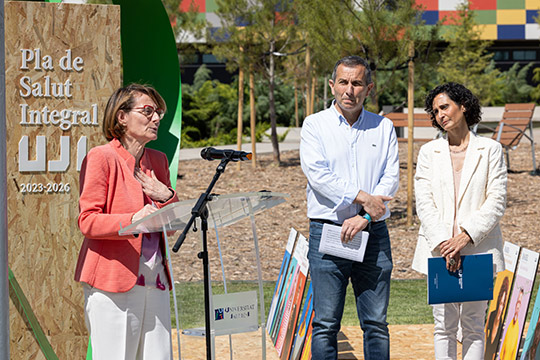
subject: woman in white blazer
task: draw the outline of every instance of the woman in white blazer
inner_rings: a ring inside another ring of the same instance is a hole
[[[421,224],[412,268],[422,273],[427,274],[427,258],[441,256],[446,259],[447,268],[451,271],[457,271],[461,265],[461,255],[481,253],[493,253],[494,272],[504,270],[503,245],[499,221],[505,211],[507,171],[501,146],[498,142],[475,134],[469,129],[481,120],[481,112],[478,100],[464,85],[449,83],[437,87],[428,94],[424,108],[430,116],[434,126],[444,132],[444,136],[422,146],[418,158],[415,177],[415,188],[417,213]],[[456,359],[457,346],[456,339],[458,324],[460,319],[463,333],[463,359],[483,359],[484,345],[484,326],[487,301],[471,302],[433,305],[435,355],[436,359]]]

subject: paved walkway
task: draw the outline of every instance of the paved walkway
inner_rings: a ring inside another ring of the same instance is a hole
[[[288,130],[285,140],[279,144],[280,151],[296,150],[299,148],[300,140],[300,132],[301,128],[293,128],[277,127],[278,134],[283,134]],[[190,160],[201,159],[200,154],[202,148],[190,148],[188,149],[181,149],[179,157],[180,161],[185,160]],[[257,154],[264,154],[273,153],[272,145],[268,137],[262,142],[256,144],[256,148]],[[436,131],[435,129],[425,128],[415,128],[415,137],[421,138],[433,136],[435,135]],[[538,127],[533,129],[533,133],[536,146],[540,146],[540,128]],[[242,144],[242,151],[251,152],[251,143],[250,142]],[[216,146],[217,149],[237,149],[236,144],[232,145]],[[528,145],[530,144],[526,139],[521,140]],[[428,134],[421,133],[423,132],[421,131],[428,132]]]
[[[279,135],[283,134],[288,130],[285,140],[280,143],[279,146],[280,151],[296,150],[299,148],[300,140],[300,128],[292,128],[278,127],[277,131]],[[180,161],[185,160],[201,159],[200,154],[202,148],[180,149],[179,159]],[[267,154],[273,152],[272,145],[269,138],[265,137],[264,141],[256,144],[256,148],[257,154]],[[230,149],[237,150],[237,144],[232,145],[215,146],[216,149]],[[247,142],[242,145],[242,151],[251,152],[251,142]]]

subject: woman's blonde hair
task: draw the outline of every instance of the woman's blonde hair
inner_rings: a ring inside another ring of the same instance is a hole
[[[109,142],[114,138],[119,139],[124,135],[125,127],[120,124],[117,117],[119,111],[130,112],[133,108],[135,104],[137,95],[141,95],[144,94],[150,97],[156,104],[160,108],[166,111],[166,103],[159,93],[153,88],[149,86],[134,83],[116,90],[109,99],[105,109],[103,121],[103,133]]]

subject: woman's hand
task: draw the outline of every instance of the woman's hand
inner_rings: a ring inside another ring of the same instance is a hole
[[[134,223],[139,220],[145,217],[146,216],[151,214],[158,210],[158,209],[151,205],[152,204],[146,204],[142,209],[135,213],[132,217],[132,223]]]
[[[145,174],[140,168],[136,168],[134,174],[136,179],[141,183],[143,192],[154,201],[165,202],[170,199],[173,195],[172,191],[163,183],[157,179],[153,170],[151,172],[151,177]]]
[[[461,258],[460,252],[456,252],[458,253],[455,256],[451,257],[445,257],[446,263],[446,268],[451,272],[456,272],[461,266],[462,261]]]
[[[442,257],[446,258],[447,266],[448,271],[456,271],[460,268],[461,264],[461,259],[460,252],[468,243],[472,241],[471,237],[464,231],[456,236],[447,240],[443,242],[439,245],[439,249]]]

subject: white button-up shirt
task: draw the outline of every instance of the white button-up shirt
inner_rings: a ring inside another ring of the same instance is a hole
[[[336,110],[335,100],[330,108],[309,116],[304,121],[301,133],[300,154],[302,169],[308,180],[307,195],[308,217],[312,219],[326,219],[341,224],[346,219],[354,216],[360,211],[360,205],[353,202],[360,190],[372,195],[394,196],[398,188],[399,176],[398,144],[393,124],[390,120],[379,115],[363,110],[357,121],[351,127],[341,114]],[[384,220],[391,215],[387,207],[386,213],[378,220]]]

